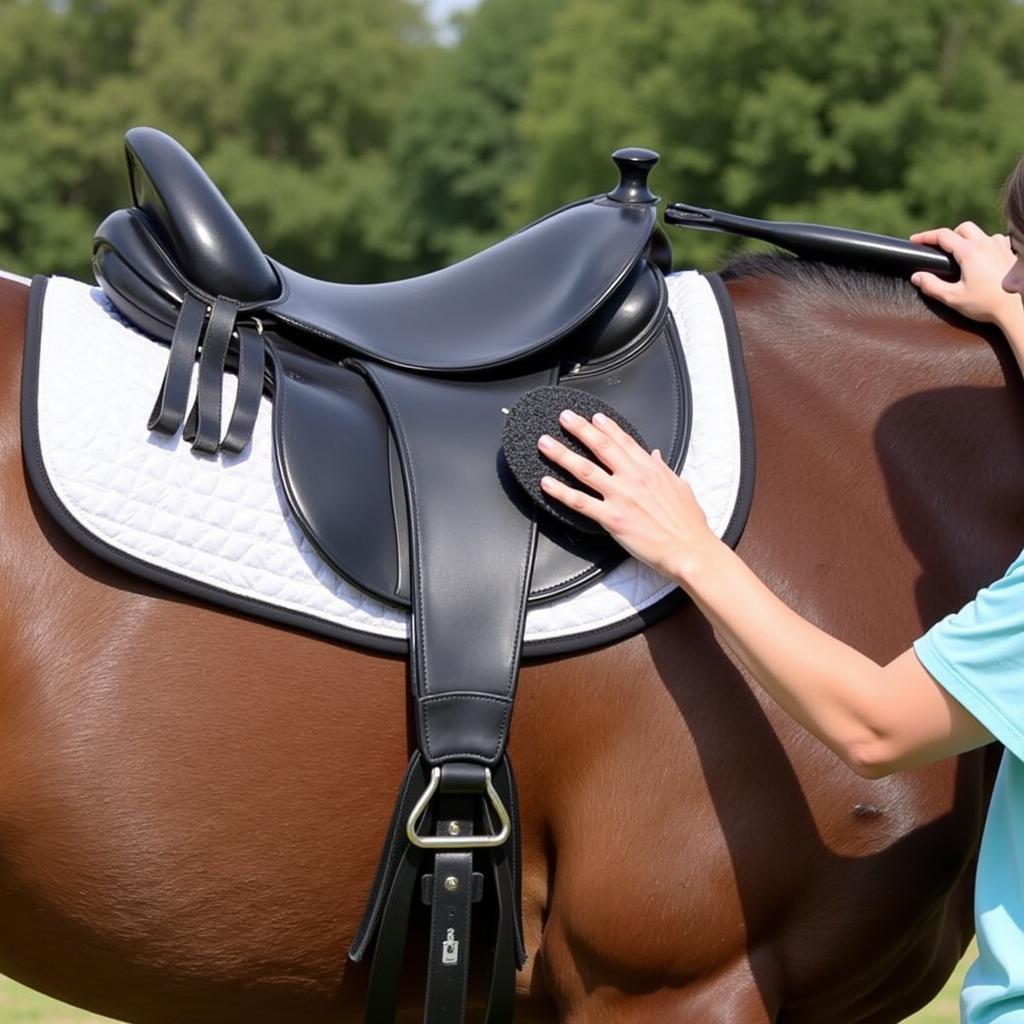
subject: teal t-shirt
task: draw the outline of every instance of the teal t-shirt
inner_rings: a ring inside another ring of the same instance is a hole
[[[939,622],[913,645],[918,657],[929,673],[1006,747],[992,795],[979,855],[975,901],[975,921],[980,955],[967,974],[961,994],[961,1021],[965,1024],[1024,1024],[1024,551],[1001,578],[978,593],[963,609]]]

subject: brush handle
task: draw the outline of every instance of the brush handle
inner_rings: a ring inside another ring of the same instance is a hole
[[[856,230],[809,223],[761,220],[680,203],[669,205],[665,213],[666,223],[680,227],[742,235],[759,239],[783,248],[803,258],[860,267],[893,276],[908,277],[916,271],[928,271],[946,280],[959,280],[960,268],[951,256],[939,248],[917,244],[900,238]]]

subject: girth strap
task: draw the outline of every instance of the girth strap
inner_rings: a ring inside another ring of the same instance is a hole
[[[407,500],[411,569],[410,683],[415,704],[419,746],[407,771],[366,912],[349,956],[358,961],[377,937],[366,1019],[374,1024],[392,1020],[416,872],[431,875],[432,920],[425,1024],[461,1024],[465,1017],[465,972],[472,918],[482,917],[492,925],[486,943],[490,958],[489,1024],[505,1024],[511,1019],[515,968],[525,962],[519,907],[519,834],[514,784],[505,753],[537,534],[532,507],[520,507],[499,451],[506,410],[524,391],[552,381],[554,369],[517,379],[471,382],[419,377],[386,367],[355,362],[348,365],[364,374],[380,400],[398,451]],[[463,886],[475,875],[482,876],[483,903],[477,908]],[[471,822],[473,835],[446,833],[452,822]],[[437,889],[447,878],[454,879],[452,891]]]

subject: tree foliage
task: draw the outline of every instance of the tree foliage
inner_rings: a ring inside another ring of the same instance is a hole
[[[457,47],[441,55],[406,106],[396,128],[393,151],[400,198],[407,212],[405,222],[414,260],[421,265],[444,263],[469,255],[504,232],[508,218],[505,207],[508,188],[525,171],[526,155],[517,124],[538,50],[549,34],[553,13],[564,5],[564,0],[481,0]]]
[[[538,59],[521,125],[532,158],[529,173],[512,191],[523,212],[602,186],[602,154],[627,139],[657,148],[664,156],[656,178],[657,190],[670,198],[760,216],[819,220],[902,235],[933,224],[975,219],[993,228],[1001,224],[997,188],[1024,146],[1024,8],[1007,0],[980,0],[968,5],[939,0],[713,0],[572,0]],[[708,260],[727,243],[711,235],[676,237],[689,260]]]
[[[62,7],[38,1],[0,6],[0,99],[6,114],[0,125],[0,263],[87,275],[91,232],[105,213],[127,201],[121,139],[126,128],[139,123],[163,127],[194,152],[269,251],[312,272],[353,278],[375,276],[378,263],[391,257],[382,223],[391,210],[386,180],[392,127],[411,83],[420,80],[436,46],[415,0],[297,0],[268,4],[253,0],[170,0],[147,6],[128,0],[75,0]]]
[[[455,45],[439,44],[417,0],[235,0],[165,0],[147,5],[128,0],[0,0],[0,267],[88,275],[89,241],[99,219],[128,199],[120,143],[125,128],[144,122],[167,129],[194,151],[268,252],[311,273],[346,280],[378,279],[425,269],[466,255],[562,202],[606,189],[615,181],[608,154],[621,145],[649,145],[663,154],[652,186],[665,197],[761,216],[812,219],[895,233],[972,217],[991,229],[999,226],[998,186],[1024,146],[1024,6],[1010,0],[856,0],[483,0],[465,17]],[[719,236],[674,232],[680,263],[714,263],[731,243]]]

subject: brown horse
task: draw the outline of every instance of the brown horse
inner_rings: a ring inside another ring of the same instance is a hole
[[[367,969],[344,958],[361,913],[415,730],[407,719],[405,663],[200,605],[103,565],[64,536],[30,492],[19,442],[19,382],[27,289],[0,280],[0,972],[94,1012],[148,1024],[360,1021]],[[694,607],[687,604],[641,635],[602,650],[524,667],[512,739],[523,809],[524,913],[529,962],[519,978],[519,1021],[875,1024],[900,1020],[936,993],[970,939],[973,871],[995,749],[877,781],[861,779],[746,682]],[[1021,546],[1024,485],[1024,399],[1018,372],[1003,341],[924,303],[908,284],[851,272],[760,259],[729,274],[748,366],[759,460],[753,511],[739,549],[749,564],[800,613],[882,662],[903,651],[920,631],[1002,572]],[[410,966],[402,1020],[418,1020],[422,974]]]

